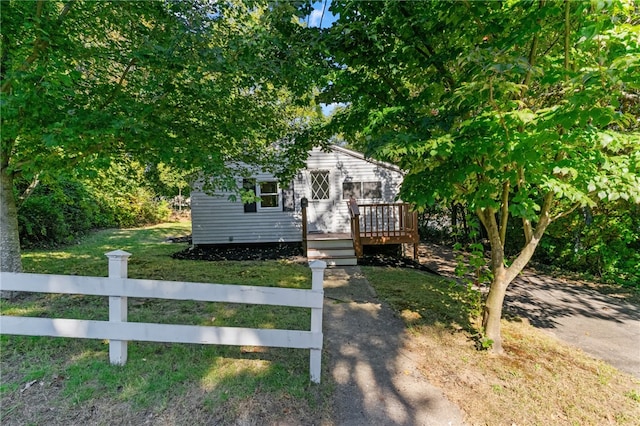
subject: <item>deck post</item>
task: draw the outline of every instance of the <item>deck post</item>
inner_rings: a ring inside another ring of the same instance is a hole
[[[321,376],[322,335],[322,324],[323,308],[311,308],[311,333],[320,333],[320,347],[318,348],[310,349],[310,377],[312,382],[320,384]],[[312,291],[323,293],[323,287],[324,273],[327,265],[325,261],[316,260],[309,263],[309,266],[312,271]]]
[[[115,250],[105,254],[109,260],[108,266],[109,278],[115,280],[121,280],[127,278],[128,272],[128,259],[132,254],[121,250]],[[109,322],[126,322],[128,314],[127,297],[119,296],[109,296]],[[111,339],[109,342],[109,351],[110,363],[114,365],[124,365],[127,360],[128,341],[116,340]]]
[[[354,246],[355,253],[357,258],[361,258],[363,255],[363,250],[360,233],[360,224],[359,220],[360,216],[360,210],[356,200],[352,195],[348,202],[349,211],[351,219],[351,230]]]
[[[302,237],[303,251],[305,257],[307,254],[307,214],[308,200],[305,196],[301,199],[302,227]]]
[[[362,258],[363,254],[363,250],[360,233],[360,228],[359,215],[357,215],[352,218],[352,226],[354,230],[353,233],[354,247],[356,254],[357,258]]]

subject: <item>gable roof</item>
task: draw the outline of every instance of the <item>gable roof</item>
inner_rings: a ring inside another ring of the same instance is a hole
[[[404,175],[406,173],[397,166],[387,162],[379,161],[369,157],[365,157],[365,155],[356,151],[351,150],[337,145],[331,145],[330,148],[332,151],[341,153],[359,159],[366,161],[375,165],[381,167],[400,173]]]

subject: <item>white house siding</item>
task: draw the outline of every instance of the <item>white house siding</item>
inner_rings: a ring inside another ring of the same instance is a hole
[[[215,244],[294,242],[302,241],[301,214],[299,205],[296,206],[296,211],[261,211],[246,213],[242,201],[230,201],[229,197],[233,193],[221,193],[213,195],[208,195],[200,191],[191,192],[192,240],[194,245]],[[272,175],[266,174],[260,174],[253,176],[259,181],[270,180],[274,179]],[[242,181],[237,181],[241,187]]]
[[[381,198],[358,198],[360,204],[395,202],[402,179],[402,172],[394,166],[367,160],[360,154],[338,147],[333,147],[330,152],[324,152],[319,149],[312,150],[308,158],[306,169],[299,172],[293,182],[295,203],[295,211],[260,211],[253,213],[244,213],[243,203],[230,201],[229,194],[221,194],[210,196],[198,191],[191,192],[193,239],[194,244],[264,243],[271,242],[297,242],[302,240],[300,200],[305,196],[309,201],[308,216],[310,232],[349,232],[350,226],[347,205],[342,193],[343,182],[381,182]],[[313,200],[311,196],[311,174],[313,170],[329,170],[329,200]],[[255,176],[258,181],[273,178],[265,174]]]
[[[342,189],[344,181],[353,182],[381,182],[381,198],[357,198],[358,203],[362,204],[379,203],[388,203],[396,201],[403,175],[400,170],[393,166],[364,159],[363,155],[338,147],[333,147],[332,152],[323,152],[317,148],[311,151],[307,161],[307,169],[301,172],[303,180],[298,186],[302,188],[303,193],[309,200],[309,231],[328,232],[350,232],[349,214],[346,201],[343,197]],[[318,218],[313,217],[313,207],[322,201],[312,201],[310,174],[311,170],[330,170],[330,213]],[[318,223],[314,227],[313,220]]]

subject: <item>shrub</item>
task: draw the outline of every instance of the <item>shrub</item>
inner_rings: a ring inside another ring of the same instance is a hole
[[[31,195],[20,206],[18,212],[19,232],[22,246],[62,244],[71,242],[80,235],[93,228],[94,224],[93,218],[98,210],[97,204],[94,197],[81,182],[67,178],[61,178],[60,180],[39,184]]]

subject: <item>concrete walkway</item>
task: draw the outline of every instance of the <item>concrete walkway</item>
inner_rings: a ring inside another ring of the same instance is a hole
[[[325,338],[325,346],[332,377],[336,384],[334,395],[334,405],[335,421],[337,425],[463,425],[463,415],[457,407],[448,401],[440,390],[430,384],[418,370],[414,354],[404,349],[405,328],[401,320],[394,316],[390,308],[378,301],[373,290],[358,267],[326,269],[324,287],[325,297],[323,325]]]

